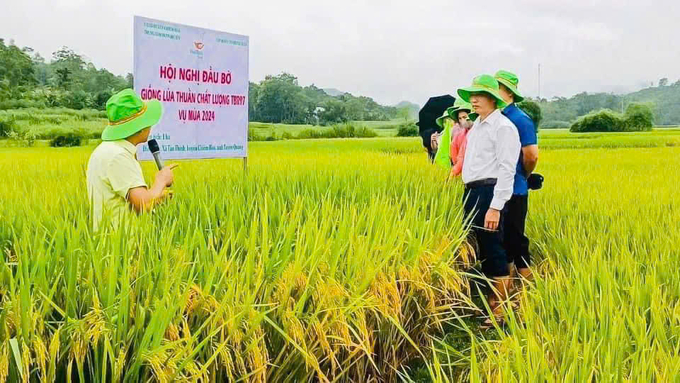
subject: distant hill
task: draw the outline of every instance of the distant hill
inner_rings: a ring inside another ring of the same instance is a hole
[[[402,101],[395,105],[396,109],[397,108],[407,107],[411,109],[414,109],[419,110],[420,108],[420,106],[414,103],[407,101]]]
[[[420,109],[420,106],[414,103],[407,101],[402,101],[397,104],[394,107],[398,109],[407,108],[409,111],[409,116],[412,118],[417,119],[418,113]]]
[[[553,125],[557,126],[573,122],[578,118],[594,110],[609,109],[621,112],[629,103],[636,102],[649,103],[654,104],[655,124],[662,125],[680,125],[680,80],[671,85],[651,87],[627,94],[619,95],[608,93],[580,93],[569,98],[557,97],[550,100],[543,100],[539,102],[543,115],[543,121],[542,125],[547,127]]]
[[[675,125],[680,124],[680,80],[672,85],[647,88],[624,96],[624,102],[649,102],[655,104],[655,123],[662,125]]]
[[[330,96],[335,97],[343,95],[347,93],[334,88],[322,88],[323,91]]]

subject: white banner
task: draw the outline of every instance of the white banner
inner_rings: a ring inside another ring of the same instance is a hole
[[[249,37],[166,22],[135,16],[134,21],[134,89],[144,100],[157,99],[163,103],[164,114],[159,123],[152,128],[151,137],[159,142],[163,157],[169,159],[230,158],[247,157],[249,66]],[[144,144],[139,150],[138,159],[152,159],[148,149]]]

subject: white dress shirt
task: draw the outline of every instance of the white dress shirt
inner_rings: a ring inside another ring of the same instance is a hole
[[[521,148],[518,132],[512,122],[497,109],[489,115],[482,122],[481,117],[477,119],[467,136],[467,143],[462,172],[462,179],[465,184],[472,182],[490,178],[495,178],[497,182],[494,188],[493,198],[490,207],[501,211],[513,194],[514,178]]]

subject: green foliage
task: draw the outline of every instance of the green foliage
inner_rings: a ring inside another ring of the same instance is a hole
[[[654,117],[651,107],[645,104],[634,103],[629,105],[624,116],[618,113],[610,110],[601,110],[596,112],[592,112],[587,115],[580,118],[569,128],[573,132],[619,132],[648,131],[652,129]]]
[[[13,45],[6,46],[0,38],[0,110],[23,108],[67,107],[74,109],[95,108],[104,110],[106,99],[113,93],[130,86],[131,75],[126,78],[114,75],[105,69],[99,69],[71,49],[64,47],[54,53],[51,62],[47,63],[39,54],[34,54],[31,48],[20,49]]]
[[[645,381],[674,382],[680,375],[680,358],[676,340],[680,338],[679,316],[680,264],[677,247],[680,242],[680,210],[676,208],[680,169],[674,159],[680,157],[680,148],[542,151],[539,167],[549,183],[549,189],[531,193],[531,208],[526,227],[527,234],[537,245],[532,256],[535,280],[520,299],[520,309],[507,309],[506,324],[488,332],[479,332],[471,325],[467,337],[474,343],[467,347],[442,347],[441,361],[462,360],[466,379],[443,379],[431,381],[457,381],[514,382],[547,381],[562,382]],[[646,136],[652,133],[622,134],[625,139]],[[472,350],[461,357],[462,349]]]
[[[321,89],[313,85],[302,88],[299,84],[296,77],[286,72],[276,76],[268,76],[258,84],[254,83],[249,83],[249,116],[251,121],[273,123],[327,125],[361,120],[366,121],[385,121],[397,116],[397,109],[380,105],[370,98],[366,97],[358,97],[345,93],[334,97],[327,94]]]
[[[264,141],[265,139],[265,137],[259,134],[252,129],[249,129],[248,132],[248,141]]]
[[[609,109],[623,112],[624,108],[631,103],[644,103],[653,104],[654,123],[665,125],[671,125],[680,124],[680,80],[670,85],[668,81],[660,81],[660,86],[647,88],[621,96],[612,94],[602,93],[589,94],[581,93],[570,98],[556,97],[549,101],[541,100],[540,105],[543,111],[544,118],[549,121],[566,121],[573,122],[579,117],[593,111],[604,109]]]
[[[540,124],[542,120],[542,112],[541,108],[539,104],[530,99],[526,99],[521,102],[517,104],[517,107],[524,111],[532,120],[534,124],[536,132],[538,132]]]
[[[0,115],[0,137],[8,137],[9,133],[14,131],[16,130],[16,126],[15,119],[13,116],[9,115]]]
[[[81,136],[75,133],[69,133],[57,136],[50,141],[50,147],[68,147],[81,146],[83,139]]]
[[[10,87],[11,88],[36,84],[36,80],[34,74],[34,66],[31,58],[27,53],[33,51],[28,48],[20,49],[11,43],[9,46],[5,45],[4,40],[0,37],[0,99],[11,95]]]
[[[472,266],[470,253],[459,251],[466,235],[460,204],[461,188],[445,184],[438,173],[422,164],[416,141],[344,140],[252,144],[246,175],[239,161],[185,161],[175,173],[174,198],[150,214],[131,215],[121,230],[92,231],[84,173],[92,147],[67,149],[0,149],[0,202],[0,363],[9,368],[10,382],[19,382],[17,365],[23,364],[24,381],[73,381],[149,382],[153,381],[252,382],[303,382],[398,381],[397,373],[429,348],[430,339],[459,318],[480,310],[469,299],[471,278],[460,270]],[[147,160],[141,164],[147,177],[154,177],[155,165]],[[386,155],[384,149],[404,149],[403,156]],[[20,352],[15,364],[8,337]]]
[[[569,122],[565,121],[546,121],[541,124],[541,128],[544,129],[569,129],[571,125]]]
[[[654,114],[650,105],[641,103],[631,103],[627,108],[624,117],[625,117],[626,127],[628,131],[648,131],[652,129],[654,121]]]
[[[276,76],[267,76],[257,87],[255,103],[251,119],[264,122],[279,123],[305,123],[309,120],[311,105],[309,101],[298,84],[297,78],[286,73]]]
[[[333,138],[368,138],[377,137],[377,133],[375,131],[364,126],[357,126],[352,123],[346,123],[333,126],[331,130],[326,130],[306,129],[300,132],[297,137],[299,139],[310,139]]]
[[[401,125],[400,125],[397,132],[397,136],[400,137],[415,137],[419,136],[419,130],[417,126],[415,124],[411,123],[406,123]]]
[[[592,112],[578,119],[570,128],[571,132],[581,133],[584,132],[620,132],[625,130],[626,124],[622,116],[618,113],[606,109],[595,112]]]
[[[320,124],[323,125],[328,125],[336,123],[341,123],[346,122],[350,120],[349,115],[346,104],[339,100],[334,99],[330,99],[325,102],[322,107],[324,109],[320,111],[318,115]]]

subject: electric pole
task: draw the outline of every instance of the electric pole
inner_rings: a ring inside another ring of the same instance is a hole
[[[539,62],[538,67],[538,99],[540,102],[541,98],[541,65]]]

